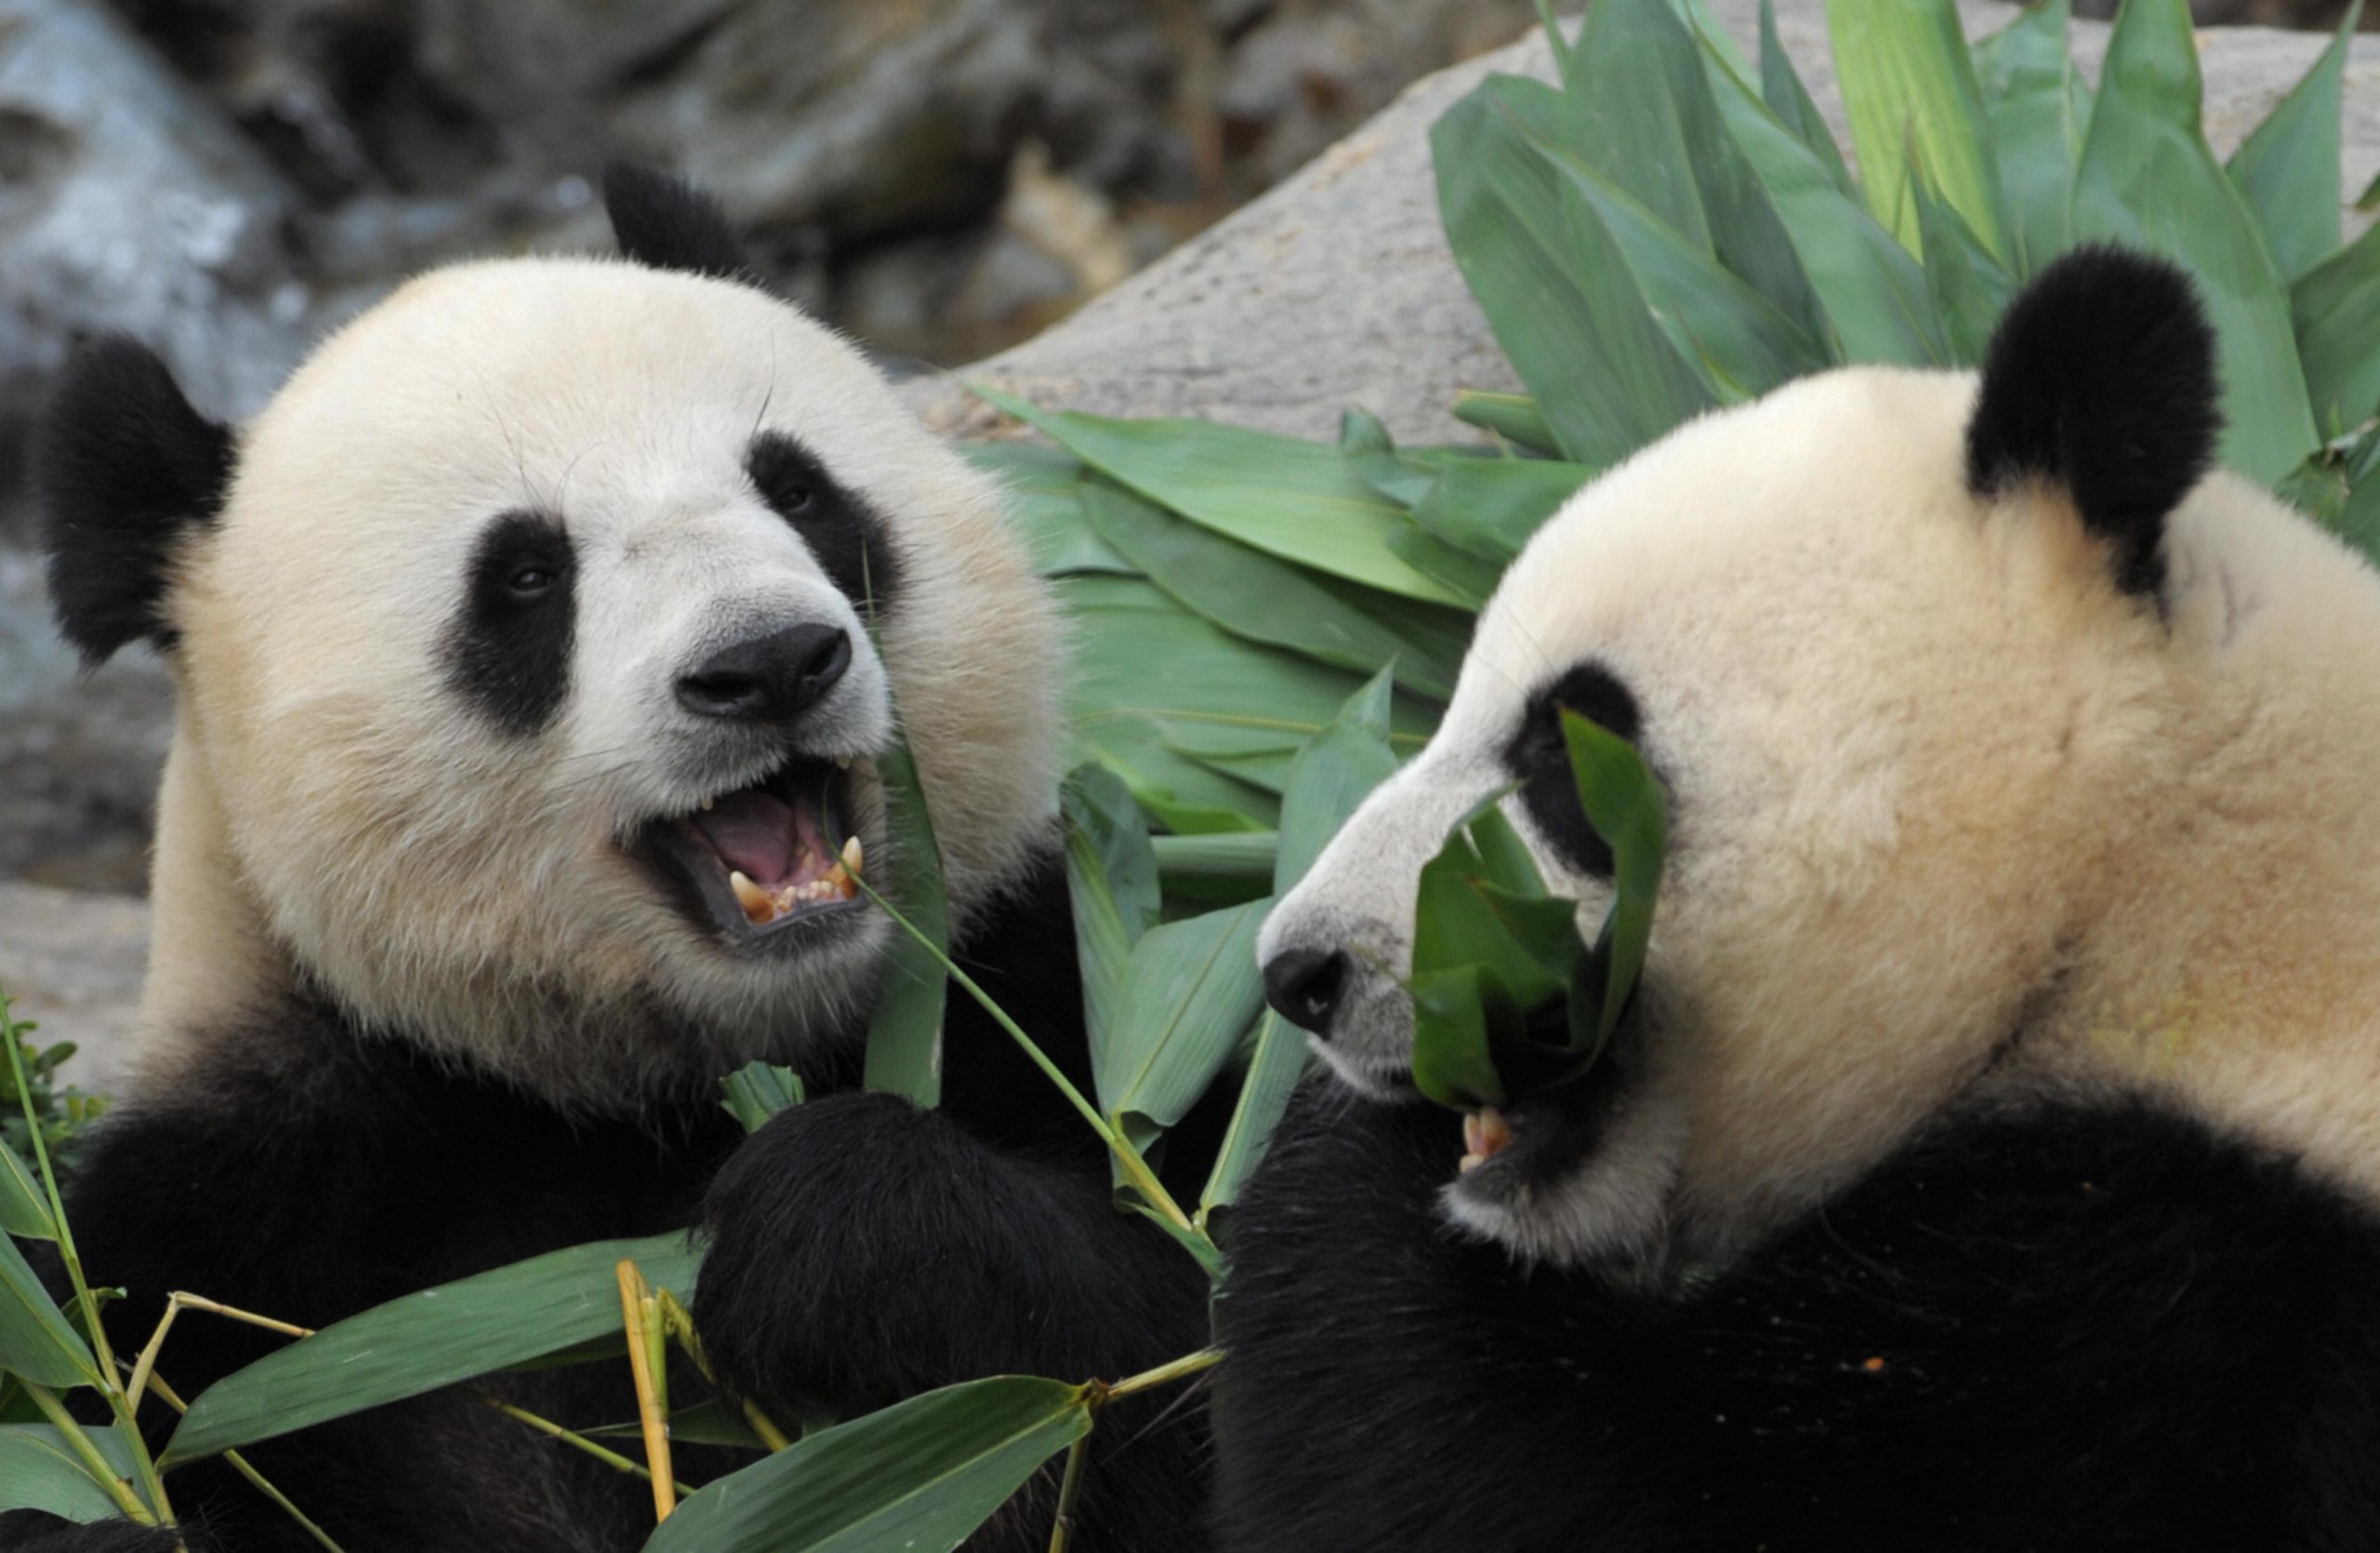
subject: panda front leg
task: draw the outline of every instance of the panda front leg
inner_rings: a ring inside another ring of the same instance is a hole
[[[816,1099],[781,1113],[747,1141],[715,1178],[704,1204],[707,1249],[693,1311],[706,1352],[723,1385],[787,1418],[815,1407],[849,1418],[937,1387],[1003,1373],[1111,1380],[1191,1351],[1206,1341],[1205,1277],[1157,1228],[1116,1212],[1097,1158],[1032,1158],[985,1144],[952,1117],[884,1094],[845,1094]],[[1197,1411],[1155,1398],[1102,1412],[1075,1544],[1090,1552],[1161,1553],[1203,1546],[1204,1437]],[[1039,1481],[972,1542],[972,1549],[1046,1546],[1055,1488]]]

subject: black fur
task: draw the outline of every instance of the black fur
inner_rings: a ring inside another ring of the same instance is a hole
[[[562,522],[542,513],[516,511],[491,521],[475,545],[446,640],[446,678],[456,693],[507,734],[525,737],[549,725],[567,697],[575,637],[575,549]]]
[[[717,200],[690,180],[625,161],[608,163],[602,174],[602,192],[607,214],[623,255],[647,266],[749,283],[754,279],[749,262]]]
[[[2380,1543],[2380,1220],[2288,1163],[2147,1108],[2059,1108],[1950,1122],[1728,1272],[1657,1296],[1615,1292],[1586,1274],[1528,1269],[1447,1228],[1435,1203],[1461,1148],[1448,1113],[1350,1106],[1331,1096],[1294,1113],[1233,1221],[1233,1273],[1217,1317],[1229,1357],[1216,1388],[1222,1544],[1239,1553],[1440,1548],[1616,1553],[2072,1553],[2129,1547],[2175,1553],[2347,1553]]]
[[[882,1098],[838,1094],[854,1075],[828,1067],[805,1074],[819,1097],[746,1142],[709,1095],[619,1117],[569,1120],[493,1079],[432,1063],[394,1040],[361,1038],[326,1008],[284,1008],[251,1058],[229,1055],[192,1078],[188,1097],[112,1116],[90,1137],[67,1202],[89,1276],[131,1291],[107,1316],[120,1352],[138,1349],[169,1289],[185,1289],[316,1327],[407,1291],[572,1243],[691,1225],[702,1201],[722,1231],[696,1294],[706,1345],[740,1386],[773,1398],[888,1400],[938,1381],[1020,1369],[1078,1379],[1157,1364],[1204,1343],[1203,1272],[1152,1227],[1106,1206],[1107,1165],[1051,1085],[972,1003],[957,1001],[946,1020],[946,1111],[923,1117]],[[652,1527],[644,1485],[548,1441],[474,1400],[494,1393],[566,1423],[622,1422],[635,1412],[623,1365],[601,1364],[492,1378],[266,1443],[245,1453],[351,1553],[599,1553],[637,1548]],[[1197,1482],[1204,1441],[1194,1414],[1157,1421],[1155,1406],[1102,1422],[1103,1457],[1119,1464],[1087,1485],[1082,1548],[1163,1553],[1203,1546]],[[1053,860],[1035,874],[1036,890],[966,949],[990,978],[1006,1006],[1088,1083],[1064,877]],[[203,1463],[172,1473],[167,1487],[205,1528],[192,1553],[298,1553],[315,1545],[227,1471]],[[282,1341],[231,1322],[183,1317],[165,1344],[158,1370],[187,1396]],[[1048,1484],[970,1547],[1039,1551],[1049,1537]],[[681,1478],[707,1481],[742,1458],[681,1446]],[[847,1183],[850,1197],[821,1196],[826,1180]],[[691,1374],[672,1393],[700,1394]]]
[[[92,667],[137,639],[170,647],[174,632],[161,611],[178,545],[193,529],[209,525],[221,511],[237,455],[233,431],[192,408],[159,356],[126,336],[107,334],[82,346],[72,354],[53,390],[33,450],[49,587],[61,631]]]
[[[2043,269],[2009,305],[1988,347],[1980,396],[1967,432],[1967,481],[1978,495],[1992,496],[2026,480],[2043,480],[2067,489],[2086,525],[2111,546],[2115,582],[2128,593],[2154,599],[2164,581],[2159,552],[2166,517],[2208,470],[2220,427],[2215,338],[2188,277],[2173,265],[2137,252],[2096,245],[2075,249]]]
[[[122,1520],[80,1526],[34,1510],[0,1513],[0,1549],[7,1553],[180,1553],[180,1545],[172,1528],[142,1527]]]
[[[902,590],[902,568],[899,554],[891,545],[885,525],[866,502],[835,480],[816,455],[789,434],[772,431],[756,436],[747,456],[747,473],[765,499],[792,526],[837,588],[869,619],[889,613]]]
[[[1504,766],[1513,778],[1523,783],[1521,796],[1527,813],[1549,844],[1583,874],[1608,879],[1615,869],[1612,849],[1589,822],[1580,803],[1559,715],[1566,709],[1585,717],[1624,740],[1636,741],[1640,733],[1640,714],[1633,697],[1624,684],[1601,664],[1591,661],[1575,665],[1529,697],[1519,724],[1501,751]]]

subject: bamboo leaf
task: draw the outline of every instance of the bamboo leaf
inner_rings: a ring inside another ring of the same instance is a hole
[[[1778,119],[1811,153],[1841,192],[1849,197],[1858,192],[1830,127],[1806,89],[1779,40],[1772,0],[1762,0],[1759,10],[1760,40],[1759,66],[1762,98]]]
[[[804,1102],[804,1085],[792,1069],[754,1060],[720,1081],[724,1096],[722,1107],[749,1134],[759,1131],[772,1117]]]
[[[1393,593],[1427,602],[1460,604],[1463,602],[1388,551],[1386,537],[1404,524],[1403,513],[1362,480],[1335,448],[1219,423],[1187,419],[1122,420],[1069,411],[1047,411],[978,384],[972,390],[1005,412],[1042,431],[1092,467],[1167,509],[1259,551]]]
[[[0,1142],[0,1233],[43,1241],[56,1241],[57,1231],[43,1188],[13,1149]],[[0,1039],[6,1039],[5,1029],[0,1029]]]
[[[932,945],[908,933],[894,935],[879,972],[865,1045],[864,1085],[867,1090],[901,1095],[923,1108],[938,1105],[942,1065],[942,1030],[948,982],[936,953],[947,949],[948,910],[934,830],[920,777],[906,740],[898,737],[874,760],[883,797],[888,857],[865,859],[872,883]]]
[[[2023,8],[2007,26],[1975,46],[1973,55],[2006,206],[2013,252],[2007,256],[2016,273],[2029,275],[2069,246],[2069,197],[2091,110],[2092,91],[2071,61],[2068,43],[2069,0],[2049,0]]]
[[[2380,227],[2370,228],[2352,244],[2306,273],[2291,290],[2293,323],[2302,354],[2306,383],[2320,426],[2331,436],[2344,434],[2380,408],[2380,351],[2373,347],[2380,338]]]
[[[0,1236],[0,1371],[15,1374],[40,1385],[60,1388],[99,1384],[98,1365],[83,1337],[73,1330],[18,1247],[7,1236]]]
[[[1530,450],[1549,455],[1559,453],[1559,443],[1533,397],[1522,394],[1461,390],[1451,409],[1456,418],[1487,431]]]
[[[2281,479],[2320,444],[2291,325],[2289,294],[2268,251],[2256,218],[2216,164],[2201,133],[2201,82],[2189,17],[2182,0],[2133,0],[2121,10],[2111,34],[2076,183],[2073,211],[2076,237],[2118,240],[2176,259],[2191,271],[2218,338],[2225,427],[2219,453],[2228,464],[2268,484]]]
[[[1152,841],[1166,894],[1179,897],[1231,903],[1266,894],[1272,889],[1278,842],[1277,832],[1240,832],[1224,834],[1156,836]]]
[[[1262,1007],[1262,989],[1254,954],[1254,938],[1271,902],[1265,899],[1153,927],[1131,947],[1115,1023],[1104,1042],[1094,1042],[1091,1054],[1101,1108],[1139,1143],[1179,1122],[1229,1061]]]
[[[46,1424],[0,1425],[0,1509],[36,1509],[78,1524],[111,1520],[122,1512],[107,1488],[96,1480],[60,1429]],[[94,1427],[85,1431],[86,1438],[122,1479],[133,1480],[135,1467],[125,1441],[112,1431]]]
[[[1305,1032],[1268,1011],[1259,1022],[1256,1044],[1233,1114],[1199,1201],[1201,1222],[1216,1209],[1234,1203],[1264,1154],[1308,1061]]]
[[[1983,359],[1993,329],[2016,288],[2017,282],[1983,246],[1963,219],[1921,177],[1911,188],[1925,251],[1927,283],[1961,362],[1978,365]]]
[[[1706,72],[1726,123],[1769,194],[1847,361],[1913,365],[1949,365],[1955,359],[1946,333],[1935,312],[1922,270],[1915,259],[1858,204],[1843,193],[1818,158],[1720,62],[1714,46],[1705,38]]]
[[[160,1462],[177,1464],[240,1447],[503,1369],[521,1366],[563,1348],[617,1334],[621,1303],[614,1269],[621,1259],[635,1259],[649,1282],[690,1300],[698,1259],[684,1231],[639,1239],[608,1241],[562,1250],[402,1297],[326,1328],[224,1378],[194,1399]]]
[[[1933,185],[1996,259],[2009,254],[1999,183],[1978,84],[1952,0],[1827,0],[1830,36],[1868,205],[1879,222],[1914,251],[1921,240],[1911,181],[1922,176]]]
[[[1412,513],[1414,522],[1458,550],[1502,566],[1510,562],[1538,527],[1597,471],[1585,466],[1551,459],[1449,459]]]
[[[1398,762],[1389,744],[1390,684],[1384,673],[1369,682],[1341,709],[1331,724],[1305,744],[1292,762],[1288,777],[1273,883],[1275,894],[1286,894],[1303,875],[1366,796],[1395,771]]]
[[[1085,1392],[1056,1381],[999,1375],[941,1388],[816,1433],[710,1484],[684,1500],[644,1543],[645,1553],[725,1553],[736,1549],[766,1549],[773,1553],[947,1553],[1002,1505],[1047,1460],[1091,1428]]]
[[[1009,499],[1009,512],[1030,552],[1037,571],[1047,577],[1094,573],[1133,576],[1136,570],[1095,536],[1082,509],[1078,495],[1085,472],[1079,460],[1061,449],[1025,442],[979,442],[962,445],[960,452],[975,466],[999,477]]]
[[[2362,0],[2353,0],[2332,41],[2307,73],[2240,145],[2225,170],[2258,219],[2277,267],[2283,277],[2295,280],[2335,251],[2339,246],[2342,205],[2341,153],[2342,84],[2348,46],[2360,15]]]
[[[1512,365],[1531,392],[1559,452],[1581,463],[1609,464],[1711,405],[1710,396],[1661,334],[1608,240],[1575,194],[1566,194],[1552,169],[1522,139],[1523,126],[1552,139],[1565,134],[1562,97],[1539,82],[1492,75],[1442,115],[1432,128],[1433,160],[1444,228],[1458,265]]]
[[[1086,765],[1070,774],[1062,790],[1061,806],[1065,827],[1065,856],[1078,954],[1084,991],[1086,1028],[1094,1052],[1104,1046],[1117,1019],[1132,945],[1159,919],[1158,876],[1146,828],[1122,781],[1101,766]]]
[[[1667,841],[1667,802],[1664,790],[1632,743],[1565,708],[1560,718],[1578,796],[1589,822],[1611,848],[1614,858],[1614,897],[1593,956],[1602,970],[1595,1040],[1598,1049],[1617,1025],[1641,974],[1655,912]]]
[[[1311,574],[1180,519],[1117,487],[1098,482],[1084,491],[1085,507],[1101,537],[1177,602],[1235,635],[1302,654],[1336,668],[1370,674],[1393,664],[1407,687],[1441,701],[1450,697],[1462,645],[1453,616],[1428,630],[1403,630],[1351,603]],[[1433,606],[1408,604],[1405,610],[1420,617]]]

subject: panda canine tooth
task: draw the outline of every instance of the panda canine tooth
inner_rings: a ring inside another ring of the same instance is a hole
[[[1459,1174],[1467,1174],[1487,1161],[1485,1156],[1477,1152],[1465,1152],[1459,1161]]]
[[[780,914],[780,909],[774,900],[753,881],[739,870],[732,870],[728,878],[732,893],[749,922],[755,925],[764,925]]]
[[[856,878],[863,873],[863,848],[860,837],[854,834],[845,841],[840,854],[840,861],[842,868],[850,876]]]
[[[1467,1157],[1483,1161],[1492,1157],[1511,1143],[1513,1135],[1509,1123],[1494,1107],[1482,1107],[1478,1111],[1464,1114],[1463,1135]]]

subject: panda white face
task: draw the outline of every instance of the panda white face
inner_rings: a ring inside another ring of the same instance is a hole
[[[328,997],[353,1022],[486,1065],[562,1106],[637,1106],[756,1058],[798,1061],[865,1008],[892,927],[853,880],[887,856],[877,760],[901,727],[932,804],[954,922],[984,912],[1053,824],[1059,652],[1053,608],[1007,525],[998,489],[920,429],[856,351],[734,274],[737,264],[717,209],[685,187],[629,170],[606,191],[625,241],[644,261],[529,259],[461,266],[421,277],[327,341],[238,439],[192,412],[152,355],[121,340],[79,358],[54,408],[43,454],[54,583],[65,629],[94,660],[143,634],[165,647],[183,694],[161,803],[149,1023],[182,1042],[294,994]]]
[[[1527,1256],[1637,1270],[1725,1256],[1860,1171],[1987,1071],[2057,996],[2119,871],[2109,858],[2160,810],[2159,782],[2189,674],[2159,604],[2123,572],[2138,538],[2104,526],[2060,483],[2103,491],[2056,460],[2071,428],[2127,416],[2138,396],[2112,366],[2106,377],[2131,398],[2056,424],[2059,385],[2017,377],[1980,395],[1976,375],[1851,368],[1689,424],[1585,487],[1533,538],[1484,613],[1447,718],[1428,749],[1370,798],[1267,923],[1259,948],[1270,995],[1345,1082],[1379,1100],[1408,1097],[1412,1018],[1406,993],[1416,877],[1459,816],[1500,785],[1524,783],[1503,804],[1554,891],[1578,899],[1580,930],[1592,936],[1609,905],[1609,859],[1571,794],[1554,708],[1567,705],[1635,741],[1670,794],[1672,843],[1644,980],[1610,1051],[1584,1081],[1474,1121],[1469,1166],[1446,1189],[1451,1217]],[[2194,414],[2112,448],[2168,463],[2147,485],[2157,524],[2203,468],[2212,389]],[[2162,296],[2195,322],[2182,282],[2152,268]],[[2223,481],[2225,510],[2261,500]],[[1993,438],[2021,443],[2003,469]],[[2022,443],[2046,418],[2049,442]]]

